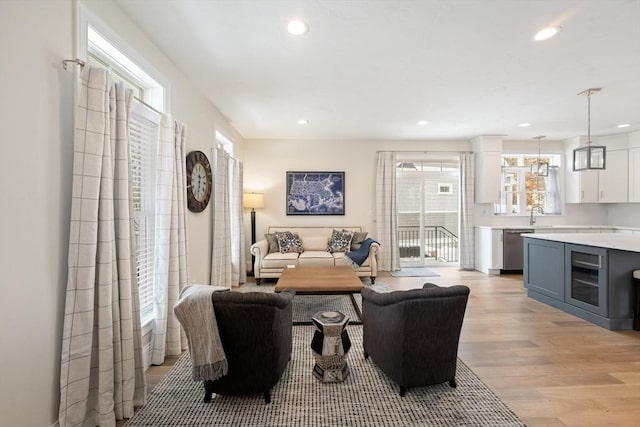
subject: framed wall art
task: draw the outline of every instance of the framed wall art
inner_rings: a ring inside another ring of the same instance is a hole
[[[286,171],[286,215],[345,215],[345,172],[308,172]]]

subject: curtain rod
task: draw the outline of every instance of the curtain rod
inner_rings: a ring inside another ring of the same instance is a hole
[[[67,59],[62,61],[63,63],[63,68],[68,71],[68,66],[71,64],[75,64],[80,66],[82,69],[86,64],[86,62],[78,58],[74,58],[76,59]],[[165,114],[139,98],[135,96],[133,96],[133,98],[144,106],[156,113],[161,115]]]
[[[81,68],[85,66],[86,64],[86,62],[78,58],[74,58],[76,59],[71,59],[63,60],[63,68],[66,70],[68,70],[68,65],[71,64],[76,64],[80,66]]]
[[[164,113],[156,109],[142,100],[135,96],[133,96],[134,99],[147,108],[160,115],[162,115],[166,113]]]

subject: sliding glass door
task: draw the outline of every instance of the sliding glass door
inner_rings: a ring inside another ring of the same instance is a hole
[[[397,166],[398,237],[400,253],[401,267],[450,264],[458,264],[458,214],[459,192],[459,162],[457,157],[444,158],[429,160],[404,160],[399,162]]]

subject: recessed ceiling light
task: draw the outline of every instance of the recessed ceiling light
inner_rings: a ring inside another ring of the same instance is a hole
[[[422,126],[429,124],[427,123],[429,122],[425,120],[421,120],[417,122],[417,125]]]
[[[303,21],[302,20],[294,19],[289,22],[287,28],[289,33],[293,35],[302,35],[308,32],[309,28],[307,24]]]
[[[301,125],[305,125],[308,124],[308,120],[304,119],[300,119],[296,122]]]
[[[623,128],[630,127],[630,124],[626,123],[625,124],[621,124],[616,127],[620,128]]]
[[[548,27],[541,30],[535,34],[534,39],[536,41],[541,41],[546,40],[554,36],[560,31],[561,27],[557,26],[551,26],[553,27]]]
[[[531,123],[525,122],[526,123],[522,123],[517,126],[521,127],[527,127],[531,125]]]

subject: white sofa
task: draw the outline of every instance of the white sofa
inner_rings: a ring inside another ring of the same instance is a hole
[[[326,250],[334,229],[362,232],[361,227],[282,227],[269,227],[267,234],[272,234],[276,232],[288,231],[299,234],[305,252],[300,253],[294,252],[285,253],[275,252],[269,252],[269,242],[265,239],[258,241],[251,246],[251,253],[255,257],[254,268],[254,277],[258,286],[263,278],[279,278],[283,269],[290,265],[302,266],[307,265],[348,265],[348,261],[343,259],[345,252],[339,252],[330,253]],[[377,274],[377,252],[380,244],[373,242],[369,249],[369,257],[357,268],[356,273],[359,277],[369,277],[373,285]]]

